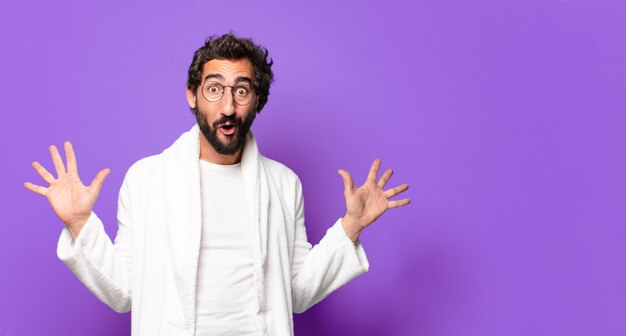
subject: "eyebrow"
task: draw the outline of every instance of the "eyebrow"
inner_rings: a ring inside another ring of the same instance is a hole
[[[206,82],[208,78],[209,79],[213,79],[224,80],[225,78],[224,76],[218,73],[210,73],[205,76],[203,82]],[[235,78],[235,83],[246,82],[252,85],[252,79],[246,76],[239,76]]]
[[[220,74],[214,73],[209,73],[211,74],[207,74],[204,79],[203,82],[206,82],[207,79],[213,79],[213,78],[217,79],[224,80],[224,76]]]
[[[239,76],[235,79],[235,83],[246,82],[251,85],[252,85],[252,81],[249,77],[243,76]]]

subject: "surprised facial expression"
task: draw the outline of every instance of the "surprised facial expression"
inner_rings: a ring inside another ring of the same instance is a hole
[[[202,81],[194,95],[188,89],[187,96],[190,105],[194,111],[200,130],[208,142],[217,153],[224,155],[234,155],[243,147],[247,135],[256,115],[256,109],[258,105],[258,99],[253,91],[254,78],[253,67],[248,59],[233,60],[215,59],[204,64],[202,74]],[[216,94],[220,89],[224,89],[220,99]]]

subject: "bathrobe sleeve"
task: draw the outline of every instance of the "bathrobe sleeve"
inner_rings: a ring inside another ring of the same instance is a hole
[[[294,256],[292,262],[292,290],[293,310],[296,314],[303,312],[326,297],[332,292],[356,277],[366,272],[369,268],[369,264],[363,248],[359,240],[355,244],[349,239],[342,226],[341,219],[337,220],[333,226],[328,229],[325,235],[318,244],[312,247],[307,238],[304,222],[304,206],[301,183],[298,178],[296,182],[295,223],[295,235]]]
[[[68,229],[64,228],[59,239],[57,247],[57,255],[71,270],[86,287],[97,297],[117,312],[128,312],[131,308],[131,277],[132,245],[130,219],[129,189],[125,180],[120,191],[118,202],[118,219],[119,227],[114,244],[105,232],[101,221],[93,211],[75,241],[73,239]]]

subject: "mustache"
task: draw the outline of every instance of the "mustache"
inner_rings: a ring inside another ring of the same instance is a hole
[[[214,128],[215,127],[218,127],[219,125],[224,124],[227,122],[229,122],[237,126],[239,126],[244,122],[240,119],[235,117],[235,115],[230,115],[232,116],[223,116],[218,120],[213,123]]]

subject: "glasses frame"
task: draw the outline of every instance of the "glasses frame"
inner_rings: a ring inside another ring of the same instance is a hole
[[[231,89],[231,94],[235,103],[240,106],[245,106],[249,105],[252,101],[256,93],[254,87],[251,87],[250,90],[251,96],[250,101],[244,104],[240,103],[235,97],[234,88],[235,88],[241,85],[238,85],[230,86],[214,81],[209,81],[200,85],[201,95],[208,101],[214,103],[219,102],[224,95],[225,91],[227,87]],[[212,85],[218,84],[218,85],[223,87],[223,89],[220,96],[217,100],[211,100],[207,98],[204,94],[204,87],[209,84],[213,84]]]

